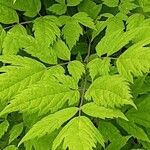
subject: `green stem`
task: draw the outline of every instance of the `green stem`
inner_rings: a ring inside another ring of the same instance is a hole
[[[85,72],[85,76],[82,81],[83,81],[81,89],[82,89],[81,92],[81,97],[79,105],[79,116],[81,116],[81,108],[83,104],[85,92],[86,92],[87,80],[88,82],[87,75],[87,68],[86,68],[89,61],[89,59],[91,51],[91,45],[92,41],[90,41],[88,47],[88,51],[87,56],[86,56],[84,61],[86,70]]]

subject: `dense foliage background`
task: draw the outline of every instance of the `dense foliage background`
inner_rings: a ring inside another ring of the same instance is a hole
[[[0,150],[105,150],[116,150],[145,149],[150,150],[150,46],[150,0],[0,0],[0,101]]]

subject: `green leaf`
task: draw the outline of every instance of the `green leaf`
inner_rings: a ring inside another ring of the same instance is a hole
[[[0,115],[4,115],[4,114],[16,111],[18,111],[29,114],[38,113],[38,117],[48,113],[49,112],[53,112],[57,111],[61,108],[68,102],[68,105],[75,105],[79,100],[79,98],[80,94],[78,90],[78,86],[74,79],[72,77],[63,75],[58,73],[54,74],[51,74],[51,72],[48,72],[50,75],[45,78],[36,84],[33,85],[24,90],[19,94],[15,96],[13,100],[11,100],[10,104],[7,106],[5,108],[0,114]]]
[[[57,15],[60,15],[65,14],[66,10],[67,12],[67,8],[66,4],[60,3],[56,3],[58,4],[54,4],[47,9],[47,10],[52,12],[53,13]]]
[[[44,62],[52,64],[56,64],[57,62],[57,58],[56,54],[52,48],[47,46],[48,45],[42,45],[42,43],[39,43],[36,39],[29,35],[27,33],[26,29],[21,25],[16,25],[6,33],[8,34],[7,35],[4,40],[3,45],[3,54],[16,54],[21,50],[25,51],[33,56],[38,58]]]
[[[102,118],[100,119],[113,118],[117,118],[119,117],[123,119],[128,120],[124,114],[119,110],[117,109],[106,108],[101,106],[99,106],[94,103],[89,103],[82,106],[82,111],[88,115],[93,117]]]
[[[118,51],[132,40],[139,31],[140,30],[136,29],[134,30],[133,30],[125,32],[118,30],[113,32],[107,33],[97,45],[96,48],[97,54],[100,56],[107,53],[108,57],[109,56]]]
[[[3,72],[0,75],[0,100],[2,101],[9,100],[15,95],[26,88],[30,85],[40,80],[46,70],[45,66],[39,62],[29,58],[25,57],[18,56],[12,55],[3,55],[1,56],[0,57],[0,61],[2,61],[4,63],[12,64],[10,65],[1,67],[0,70],[0,72]]]
[[[102,136],[100,133],[90,120],[84,116],[79,116],[81,117],[76,117],[69,122],[60,132],[54,141],[53,144],[52,150],[56,150],[56,149],[63,141],[63,149],[67,149],[68,148],[72,150],[76,150],[77,146],[80,150],[96,148],[96,146],[97,142],[104,146],[104,141]]]
[[[120,12],[121,12],[125,14],[131,13],[130,12],[130,11],[138,7],[139,6],[135,4],[133,0],[122,0],[120,4],[119,3],[119,8]]]
[[[6,32],[5,31],[0,24],[0,54],[2,52],[2,48],[3,42],[6,36]]]
[[[140,23],[141,25],[144,21],[144,15],[140,14],[136,13],[138,14],[134,14],[130,16],[127,20],[127,30],[130,30],[135,28],[139,26],[140,26]]]
[[[19,18],[16,11],[14,10],[13,5],[13,1],[9,0],[9,1],[4,0],[0,0],[0,22],[6,24],[10,24],[14,23],[19,22]]]
[[[58,27],[58,26],[55,21],[57,19],[53,16],[46,16],[38,18],[34,21],[33,31],[34,29],[35,33],[34,31],[35,38],[39,44],[40,43],[42,45],[49,47],[51,43],[52,44],[56,41],[57,37],[60,37],[60,31]]]
[[[78,22],[79,21],[74,20],[76,19],[70,18],[65,24],[65,25],[62,30],[62,34],[63,34],[65,40],[71,50],[73,47],[79,39],[80,35],[84,34],[83,33],[83,31],[81,27]]]
[[[84,66],[80,61],[74,60],[75,61],[71,61],[68,65],[67,67],[69,72],[72,76],[74,79],[78,81],[85,72],[85,70]]]
[[[103,4],[104,4],[110,7],[117,7],[119,3],[119,0],[103,0]]]
[[[53,47],[54,51],[55,51],[58,58],[65,60],[70,60],[70,58],[71,54],[69,49],[65,43],[61,40],[57,40],[54,44]]]
[[[117,31],[124,31],[125,29],[124,21],[126,20],[127,16],[120,13],[119,13],[115,16],[109,17],[106,21],[105,23],[107,24],[106,32],[106,36],[107,34],[111,35],[111,33],[113,33]],[[124,33],[122,32],[122,34],[126,34]],[[117,36],[116,34],[115,36]],[[128,38],[127,36],[126,38]]]
[[[16,25],[8,31],[3,43],[2,48],[3,46],[3,54],[18,54],[16,53],[20,50],[19,49],[24,47],[28,44],[27,43],[29,40],[27,36],[28,35],[25,28],[21,25]]]
[[[5,133],[6,132],[7,132],[9,126],[9,122],[6,120],[0,124],[0,138],[2,138],[2,137]]]
[[[19,123],[21,124],[14,125],[11,130],[9,134],[10,134],[9,140],[9,144],[10,143],[14,140],[22,133],[23,129],[23,123]]]
[[[116,126],[109,122],[106,122],[102,121],[99,123],[99,127],[98,128],[106,140],[109,140],[111,142],[106,148],[106,150],[120,150],[126,143],[130,137],[131,136],[122,136],[120,132],[117,128]]]
[[[26,150],[32,150],[32,147],[37,150],[44,150],[42,149],[47,150],[51,150],[53,142],[53,141],[56,137],[58,133],[58,131],[55,131],[53,132],[49,135],[42,136],[41,138],[36,139],[36,137],[33,141],[33,139],[29,141],[25,142],[24,141],[25,149]],[[60,150],[62,149],[57,149]]]
[[[128,84],[124,79],[119,76],[115,75],[111,76],[105,76],[97,78],[90,86],[85,95],[85,98],[88,100],[94,99],[93,100],[97,105],[101,106],[114,108],[115,107],[120,107],[124,105],[129,104],[135,107],[136,107],[131,99],[132,95],[131,97],[130,90]]]
[[[14,145],[10,145],[5,148],[3,149],[6,150],[18,150],[16,146]]]
[[[99,14],[101,9],[101,5],[97,5],[94,1],[90,0],[83,0],[80,4],[79,6],[78,4],[78,8],[80,12],[84,12],[88,14],[91,18],[95,19],[98,15]]]
[[[92,35],[92,40],[96,39],[94,38],[96,37],[106,28],[107,22],[105,21],[97,21],[95,27],[96,25],[96,30],[93,30]]]
[[[150,142],[150,141],[147,135],[142,128],[141,128],[135,124],[131,121],[128,122],[123,120],[119,120],[118,122],[121,127],[126,131],[127,131],[129,135],[131,135],[136,138],[140,140]]]
[[[80,23],[85,26],[92,29],[96,29],[92,18],[89,17],[87,13],[83,12],[78,12],[80,13],[76,13],[73,17],[74,18]]]
[[[106,150],[115,150],[113,149],[118,150],[119,150],[124,147],[127,143],[130,137],[131,136],[127,136],[125,137],[119,138],[119,140],[117,140],[111,143],[107,146]],[[114,137],[117,138],[119,137]],[[133,150],[133,149],[132,148],[132,150]]]
[[[149,0],[138,0],[140,7],[142,7],[143,11],[147,13],[149,13],[150,11],[150,4]]]
[[[96,58],[94,59],[87,64],[87,69],[88,67],[90,75],[93,81],[95,77],[98,76],[103,75],[101,76],[106,75],[108,75],[110,70],[110,59],[109,58],[99,59],[101,58]]]
[[[24,3],[24,0],[17,0],[14,4],[14,6],[13,7],[18,10],[20,11],[24,11],[25,12],[24,15],[30,17],[35,17],[39,12],[41,8],[41,1],[39,0],[26,0],[26,3]]]
[[[20,142],[19,145],[24,142],[38,137],[38,138],[43,136],[47,134],[50,134],[57,129],[59,129],[63,123],[65,123],[67,121],[77,113],[78,109],[75,107],[69,107],[71,108],[67,108],[59,111],[53,114],[51,114],[45,117],[39,121],[34,125],[33,126],[27,133]]]
[[[30,37],[28,38],[28,42],[27,44],[29,45],[25,46],[25,48],[23,50],[35,57],[36,57],[42,61],[49,64],[57,64],[57,57],[56,52],[51,48],[53,47],[49,47],[45,45],[40,45],[42,44],[38,43],[38,41],[32,37]]]
[[[133,76],[142,76],[143,74],[144,73],[149,72],[150,66],[150,47],[146,45],[150,44],[150,39],[148,38],[149,39],[145,39],[133,45],[124,52],[117,60],[117,67],[120,74],[129,81],[132,82],[133,82]]]
[[[17,0],[13,0],[13,3],[17,2],[15,1]]]
[[[79,4],[81,4],[79,3],[83,0],[67,0],[67,6],[75,6]]]
[[[150,95],[148,94],[146,95],[145,95],[141,97],[138,99],[136,99],[136,101],[140,101],[137,105],[137,110],[133,109],[130,109],[126,114],[130,121],[132,121],[137,124],[141,125],[147,128],[149,128],[150,126],[150,117],[149,119],[150,111],[149,109],[150,105],[150,100],[149,102]]]

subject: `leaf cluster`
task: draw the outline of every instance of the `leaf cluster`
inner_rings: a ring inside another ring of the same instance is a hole
[[[150,45],[150,4],[149,0],[50,0],[0,0],[0,149],[5,150],[111,150],[150,149]]]

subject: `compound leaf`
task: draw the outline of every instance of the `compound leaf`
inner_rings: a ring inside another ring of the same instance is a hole
[[[76,61],[71,61],[68,65],[67,67],[69,72],[72,76],[74,79],[78,81],[85,72],[85,69],[83,64],[79,61],[75,60]]]
[[[77,146],[78,148],[78,149],[82,150],[86,149],[91,150],[92,148],[96,148],[96,146],[97,142],[104,146],[104,141],[102,136],[95,126],[93,124],[88,118],[84,116],[79,116],[81,117],[76,117],[71,120],[60,132],[54,141],[53,145],[52,150],[56,150],[56,149],[63,141],[63,149],[67,149],[68,148],[72,150],[76,150]]]
[[[70,60],[70,56],[71,54],[69,49],[67,45],[61,40],[57,40],[54,44],[53,46],[53,50],[55,51],[58,58],[65,60]]]
[[[93,117],[102,118],[100,119],[111,118],[117,118],[119,117],[123,119],[128,120],[124,114],[119,110],[117,109],[106,108],[101,106],[99,106],[94,103],[89,103],[82,106],[82,111],[88,115]]]
[[[62,75],[58,72],[56,75],[52,74],[44,78],[40,81],[24,90],[19,94],[15,96],[13,100],[11,100],[10,104],[7,106],[5,108],[0,114],[0,115],[4,115],[4,114],[16,111],[24,112],[25,113],[30,114],[38,112],[38,116],[40,116],[48,113],[49,112],[53,112],[57,111],[61,108],[68,102],[69,105],[73,105],[77,103],[79,100],[79,93],[77,84],[73,78],[69,76]],[[50,74],[50,73],[51,72],[47,73]]]
[[[131,97],[130,90],[128,84],[124,79],[119,76],[115,75],[111,76],[107,75],[109,76],[103,76],[96,79],[91,85],[87,91],[85,95],[85,98],[88,100],[94,99],[93,100],[96,104],[101,106],[114,108],[115,107],[120,107],[126,104],[129,104],[134,106],[135,107],[136,107],[131,99],[132,95]]]
[[[140,41],[129,48],[128,48],[126,52],[125,52],[118,58],[117,63],[117,67],[120,74],[124,77],[131,82],[133,82],[133,75],[136,76],[142,76],[143,74],[144,73],[149,72],[150,66],[150,47],[146,46],[149,44],[150,44],[150,39],[148,38],[149,39],[145,39],[141,41]]]
[[[9,140],[9,144],[10,143],[14,140],[20,135],[23,130],[23,123],[19,123],[21,124],[14,125],[11,130],[9,134],[10,134]]]
[[[109,58],[99,59],[101,58],[96,58],[92,60],[87,64],[87,67],[89,70],[90,75],[92,79],[93,81],[96,76],[104,75],[108,75],[110,70],[110,59]]]
[[[75,6],[79,4],[81,4],[79,3],[83,0],[67,0],[67,6]]]
[[[67,121],[77,113],[78,109],[75,107],[69,107],[71,108],[67,108],[59,111],[53,114],[51,114],[45,117],[35,124],[33,126],[27,133],[20,142],[19,145],[24,142],[35,138],[37,137],[39,138],[47,134],[50,134],[57,129],[59,129],[63,123],[65,123]]]
[[[0,75],[0,100],[2,101],[6,100],[10,100],[13,96],[19,94],[17,93],[23,90],[28,86],[39,81],[46,70],[45,66],[41,63],[35,60],[25,57],[18,56],[12,55],[3,55],[1,56],[0,57],[0,61],[2,61],[4,63],[12,64],[10,65],[1,67],[0,70],[1,74]]]
[[[89,17],[87,13],[83,12],[80,12],[76,14],[72,17],[74,18],[80,23],[85,26],[92,29],[95,29],[95,26],[92,18]]]
[[[9,126],[9,122],[6,120],[1,123],[0,124],[0,138],[2,138],[2,137],[5,133],[6,132],[7,132]]]

